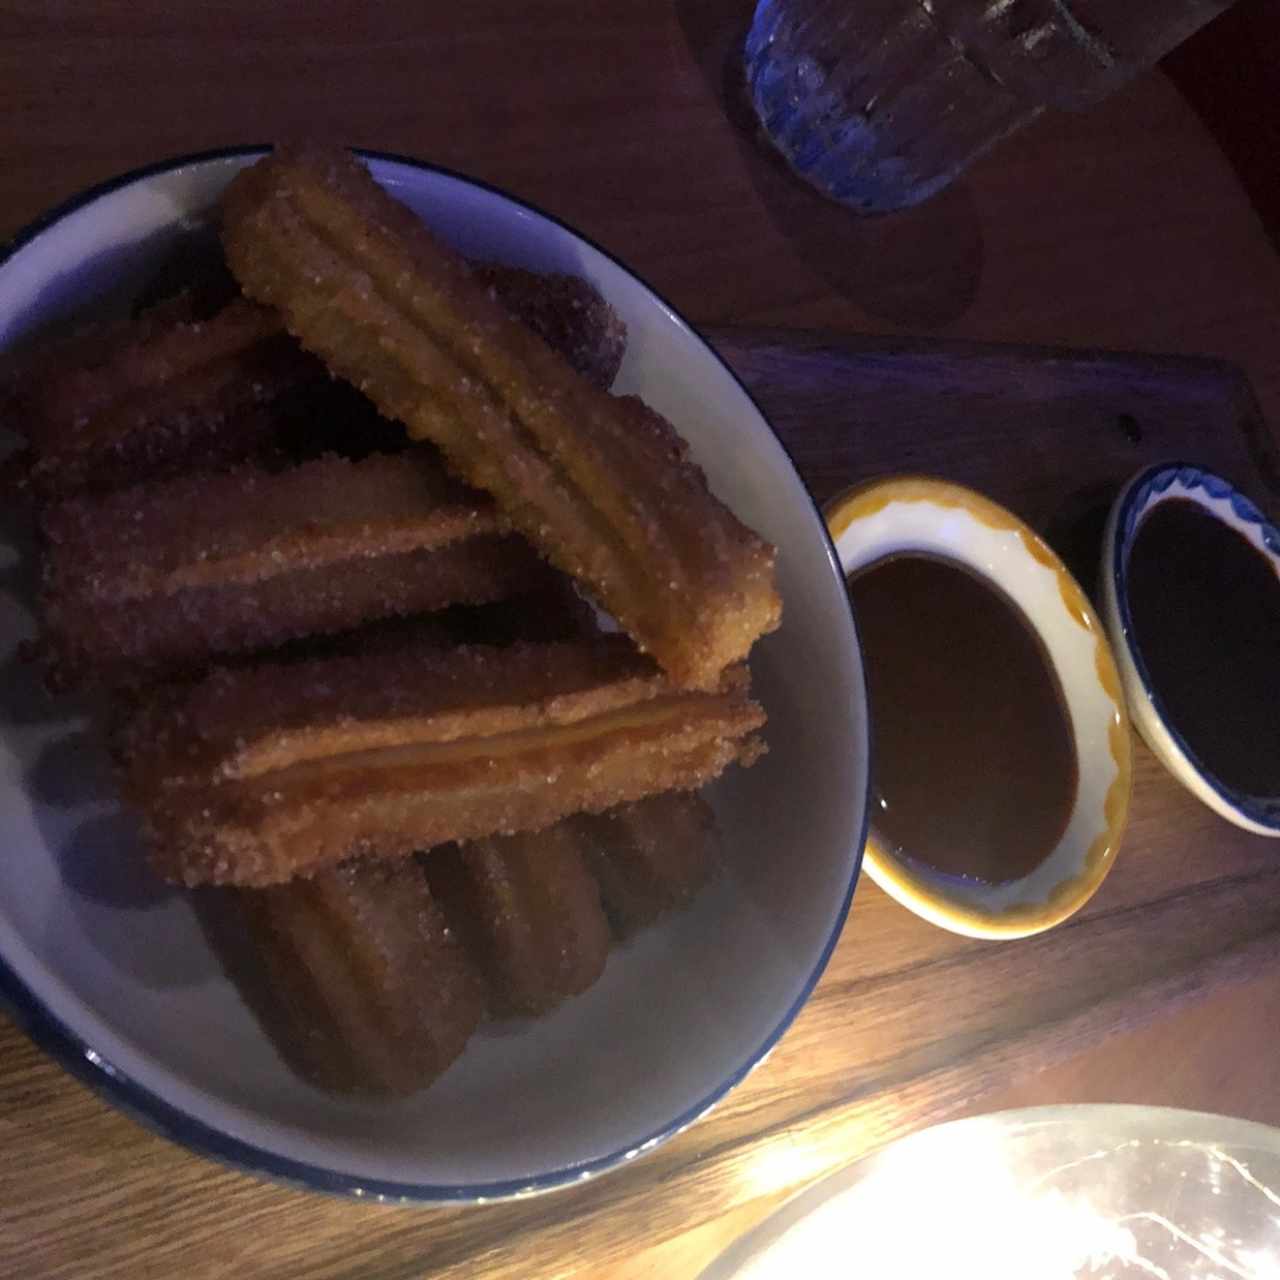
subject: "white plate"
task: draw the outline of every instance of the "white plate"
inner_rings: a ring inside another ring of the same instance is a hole
[[[303,1084],[284,1067],[214,960],[183,896],[157,884],[142,865],[133,825],[118,808],[102,751],[79,705],[47,700],[14,654],[20,640],[33,634],[30,549],[0,547],[0,992],[39,1042],[122,1107],[181,1142],[256,1171],[325,1189],[392,1198],[451,1200],[510,1196],[567,1184],[629,1160],[693,1122],[759,1063],[784,1032],[818,978],[844,922],[864,839],[868,731],[862,670],[845,588],[821,519],[783,449],[740,384],[690,327],[621,264],[558,222],[494,190],[415,162],[374,155],[374,176],[464,252],[581,275],[593,281],[629,326],[629,346],[616,389],[638,393],[678,425],[721,498],[778,547],[785,624],[752,654],[758,694],[769,712],[769,756],[750,771],[735,770],[712,793],[730,857],[728,875],[693,906],[614,953],[598,986],[542,1021],[481,1031],[451,1070],[430,1089],[406,1101],[373,1104],[336,1100]],[[67,315],[127,300],[213,205],[225,183],[258,153],[240,150],[170,162],[115,180],[56,211],[18,238],[0,267],[0,349]]]

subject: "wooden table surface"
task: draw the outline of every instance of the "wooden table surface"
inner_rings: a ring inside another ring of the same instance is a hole
[[[812,197],[782,173],[745,132],[731,61],[749,6],[740,0],[537,0],[379,6],[328,0],[267,6],[236,0],[198,8],[141,0],[0,5],[0,237],[87,184],[169,154],[307,133],[431,159],[500,185],[568,220],[626,260],[696,323],[796,327],[1218,355],[1246,368],[1266,418],[1280,422],[1280,262],[1220,150],[1173,88],[1153,73],[1088,116],[1046,119],[1004,146],[931,206],[894,218],[860,222]],[[1138,1014],[1112,1026],[1103,1006],[1046,1035],[1038,1073],[1010,1078],[998,1044],[973,1046],[964,1072],[942,1087],[925,1072],[880,1095],[858,1123],[771,1131],[758,1148],[717,1153],[715,1116],[676,1139],[662,1168],[686,1193],[661,1195],[637,1176],[518,1205],[442,1211],[358,1205],[267,1186],[184,1153],[105,1106],[4,1023],[0,1035],[0,1275],[508,1276],[692,1276],[726,1243],[842,1152],[850,1156],[912,1122],[1030,1103],[1117,1100],[1184,1105],[1280,1123],[1280,950],[1273,937],[1235,954],[1212,981],[1152,981]],[[841,985],[857,967],[850,939],[887,933],[907,954],[929,949],[935,933],[864,883],[814,1010],[749,1084],[755,1098],[782,1087],[802,1051],[838,1074],[849,1031]],[[1207,814],[1188,821],[1189,843],[1218,821]]]

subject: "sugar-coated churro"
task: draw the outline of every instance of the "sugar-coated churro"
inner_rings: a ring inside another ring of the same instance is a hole
[[[610,929],[601,904],[600,888],[590,871],[579,834],[567,821],[538,832],[494,837],[433,850],[420,858],[431,889],[486,979],[491,1010],[498,1014],[544,1012],[592,985],[603,971],[611,943]]]
[[[278,313],[237,298],[225,299],[208,315],[205,300],[185,292],[148,307],[130,321],[94,324],[12,360],[0,372],[0,425],[25,438],[28,447],[3,462],[0,478],[45,500],[114,488],[197,469],[218,469],[244,460],[310,457],[328,447],[350,455],[395,446],[404,429],[379,417],[361,396],[339,394],[320,362],[302,352],[285,330]],[[495,263],[477,263],[476,274],[496,299],[590,380],[606,389],[613,381],[625,351],[626,327],[589,281],[558,273],[538,273]]]
[[[228,971],[284,1059],[308,1080],[330,1091],[407,1094],[427,1086],[459,1056],[483,1014],[484,994],[481,978],[412,862],[387,863],[356,861],[283,886],[252,890],[205,890],[194,898],[205,930]]]
[[[267,447],[277,426],[272,407],[283,393],[324,379],[323,365],[297,348],[272,311],[237,297],[210,318],[199,318],[181,297],[154,307],[131,323],[93,327],[21,361],[0,384],[0,424],[26,438],[28,449],[7,471],[42,497],[59,497],[85,489],[104,489],[199,465],[210,465],[251,456]]]
[[[42,603],[44,635],[39,647],[54,687],[121,683],[191,668],[218,657],[266,647],[304,636],[339,631],[370,620],[424,612],[459,603],[478,604],[529,590],[549,575],[525,541],[507,532],[490,499],[465,488],[444,474],[431,450],[414,450],[357,461],[328,456],[278,473],[246,464],[225,473],[188,475],[104,494],[82,495],[47,507],[40,518],[46,541]]]
[[[615,932],[624,938],[688,901],[718,872],[720,853],[718,833],[711,807],[696,793],[676,792],[620,807],[602,815],[581,815],[568,821],[576,830],[591,872],[599,884],[602,900]]]
[[[437,443],[458,475],[493,494],[514,524],[559,567],[583,582],[631,635],[682,686],[710,688],[780,617],[771,550],[714,498],[674,428],[638,400],[614,398],[594,387],[495,300],[456,254],[441,245],[413,213],[384,192],[350,153],[334,149],[280,150],[239,175],[225,195],[223,236],[229,264],[249,296],[279,309],[291,333],[414,435]]]
[[[700,787],[733,762],[751,763],[763,748],[754,735],[765,717],[749,696],[746,669],[731,669],[715,692],[679,691],[620,635],[585,641],[441,650],[429,647],[221,671],[191,686],[160,690],[139,702],[115,737],[129,796],[141,811],[154,860],[166,878],[190,884],[213,882],[259,885],[280,882],[363,853],[398,857],[448,841],[541,829],[574,812],[601,810],[662,791]]]

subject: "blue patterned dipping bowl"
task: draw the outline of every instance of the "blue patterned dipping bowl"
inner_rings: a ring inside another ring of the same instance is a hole
[[[1133,722],[1157,758],[1198,799],[1236,826],[1264,836],[1280,837],[1280,665],[1265,655],[1280,653],[1280,529],[1224,478],[1196,465],[1166,463],[1142,469],[1123,487],[1110,512],[1104,542],[1102,573],[1103,615],[1112,640]],[[1167,573],[1168,590],[1153,589],[1152,565]],[[1155,540],[1156,518],[1164,543],[1147,542],[1135,558],[1144,530]],[[1240,643],[1248,644],[1251,662],[1236,661]],[[1185,639],[1198,634],[1198,648]]]

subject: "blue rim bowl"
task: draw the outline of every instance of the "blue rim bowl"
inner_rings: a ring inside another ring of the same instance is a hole
[[[575,271],[594,281],[627,322],[633,336],[617,387],[643,395],[682,430],[716,490],[778,546],[785,624],[753,653],[757,689],[771,716],[766,761],[717,785],[713,794],[731,864],[728,875],[693,907],[615,954],[598,986],[550,1017],[515,1032],[481,1033],[450,1072],[418,1098],[390,1110],[328,1098],[289,1076],[201,942],[188,905],[180,894],[122,901],[83,892],[67,874],[66,847],[88,848],[93,864],[138,858],[136,840],[109,800],[85,806],[35,785],[61,735],[83,733],[82,707],[54,704],[49,711],[0,721],[0,826],[7,857],[0,868],[0,997],[32,1038],[80,1079],[140,1122],[202,1154],[292,1185],[394,1202],[480,1201],[550,1191],[623,1165],[693,1124],[766,1058],[802,1007],[828,962],[848,913],[866,832],[868,763],[866,695],[854,621],[827,529],[786,452],[733,372],[672,308],[608,253],[555,218],[488,185],[414,159],[363,151],[377,179],[432,220],[459,249],[535,268]],[[168,253],[202,227],[222,185],[267,148],[238,147],[164,160],[97,185],[41,217],[13,238],[0,257],[0,350],[73,313],[130,301]],[[0,589],[0,633],[8,655],[33,628],[28,600]]]
[[[1260,835],[1280,838],[1280,796],[1252,796],[1228,786],[1208,768],[1169,717],[1166,701],[1155,686],[1140,648],[1135,642],[1127,579],[1128,558],[1144,519],[1158,504],[1178,498],[1193,501],[1247,539],[1280,570],[1280,529],[1227,480],[1202,466],[1175,461],[1148,466],[1137,473],[1124,486],[1111,508],[1105,533],[1102,573],[1105,620],[1117,656],[1131,716],[1148,746],[1174,777],[1207,806],[1236,826]]]

